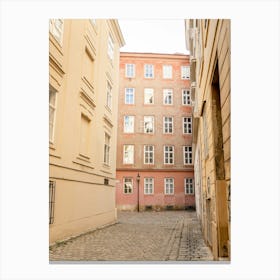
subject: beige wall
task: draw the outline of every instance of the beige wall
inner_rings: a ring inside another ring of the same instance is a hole
[[[50,85],[57,91],[56,98],[54,124],[54,140],[49,142],[50,166],[50,180],[55,181],[54,223],[50,225],[50,243],[85,231],[112,222],[116,219],[115,214],[115,190],[116,134],[118,93],[119,49],[124,43],[120,29],[116,20],[96,20],[94,24],[89,20],[63,20],[63,38],[60,45],[50,31],[50,49],[49,54],[50,60]],[[109,164],[104,164],[104,155],[105,133],[110,136]],[[111,35],[114,46],[114,60],[110,61],[107,51],[109,34]],[[112,86],[112,108],[107,107],[107,81]],[[104,177],[109,180],[108,185],[104,185]]]
[[[194,168],[200,171],[201,185],[201,198],[202,202],[200,211],[202,224],[205,237],[211,246],[214,254],[215,258],[230,256],[230,202],[228,201],[230,188],[230,161],[231,157],[230,146],[230,38],[230,20],[216,20],[195,20],[186,20],[186,40],[191,53],[192,73],[191,79],[193,83],[193,89],[192,91],[195,102],[194,107],[194,114],[196,125],[194,135],[196,151],[200,158],[199,162],[200,166],[196,163]],[[213,85],[217,76],[220,100],[214,99],[216,90]],[[221,108],[220,121],[217,117],[215,108],[218,108],[218,102]],[[208,190],[207,181],[211,184]],[[208,145],[208,152],[205,150]]]

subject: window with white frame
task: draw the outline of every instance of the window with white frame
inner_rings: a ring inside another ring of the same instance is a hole
[[[149,195],[149,194],[153,194],[154,192],[154,178],[144,178],[144,194]]]
[[[148,133],[149,134],[154,133],[154,117],[152,116],[144,116],[144,133]]]
[[[144,164],[154,164],[154,146],[152,145],[144,145]]]
[[[144,77],[147,78],[153,78],[154,76],[154,65],[150,64],[145,64],[144,67]]]
[[[181,66],[181,79],[190,79],[190,67],[188,66]]]
[[[134,162],[134,145],[124,145],[123,148],[123,163],[126,164],[133,164]]]
[[[165,190],[165,194],[174,194],[174,178],[165,178],[164,180]]]
[[[96,24],[96,19],[90,19],[90,21],[94,27]]]
[[[186,134],[191,134],[192,132],[192,117],[183,117],[183,133]]]
[[[191,105],[191,97],[190,90],[188,89],[183,89],[182,92],[182,104],[185,105]]]
[[[126,194],[131,194],[133,191],[133,179],[131,178],[127,178],[127,177],[123,179],[123,193]]]
[[[60,44],[62,43],[63,33],[63,29],[64,21],[61,19],[50,19],[49,22],[49,30],[50,32]]]
[[[174,164],[174,146],[173,146],[167,145],[169,146],[164,146],[164,164]]]
[[[125,72],[125,76],[129,78],[135,77],[135,64],[125,64],[125,70],[126,68]]]
[[[172,105],[173,103],[173,90],[171,89],[163,89],[163,104],[166,105]]]
[[[173,117],[164,117],[163,119],[164,125],[163,132],[167,134],[169,133],[173,133]]]
[[[172,65],[163,65],[163,78],[166,79],[171,79],[172,77]]]
[[[185,194],[194,194],[193,179],[194,178],[185,178]]]
[[[56,104],[56,96],[57,92],[49,85],[49,141],[52,142],[54,141],[54,136],[55,122]]]
[[[106,133],[105,132],[105,136],[104,151],[104,163],[107,165],[109,165],[109,161],[110,147],[110,136]]]
[[[144,91],[144,104],[153,104],[154,102],[154,90],[151,88],[145,88]]]
[[[112,88],[111,84],[107,81],[107,95],[106,104],[109,109],[112,109]]]
[[[134,116],[124,116],[124,133],[134,133]]]
[[[135,89],[133,88],[125,88],[125,104],[134,104],[134,93]]]
[[[114,43],[110,34],[109,33],[108,40],[108,46],[107,53],[111,61],[113,61],[114,57]]]
[[[184,146],[183,148],[184,160],[184,164],[192,164],[192,146]]]

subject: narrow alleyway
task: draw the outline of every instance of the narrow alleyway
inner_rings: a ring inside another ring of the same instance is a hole
[[[166,211],[164,212],[122,212],[118,213],[118,223],[111,226],[88,233],[63,243],[54,246],[50,248],[50,261],[211,261],[213,258],[210,250],[205,244],[202,237],[201,228],[196,216],[196,212],[184,211]]]

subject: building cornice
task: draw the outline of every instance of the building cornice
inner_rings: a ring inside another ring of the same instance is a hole
[[[186,54],[177,53],[173,54],[161,53],[148,53],[130,52],[120,52],[120,57],[122,58],[126,57],[141,58],[158,58],[163,59],[161,58],[170,59],[180,59],[189,60],[190,58],[190,56]]]

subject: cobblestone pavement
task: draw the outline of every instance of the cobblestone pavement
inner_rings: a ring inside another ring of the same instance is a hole
[[[194,211],[166,211],[162,212],[118,212],[118,223],[80,236],[63,243],[50,247],[50,261],[212,261],[213,257],[210,250],[205,244],[202,237],[201,228]]]

